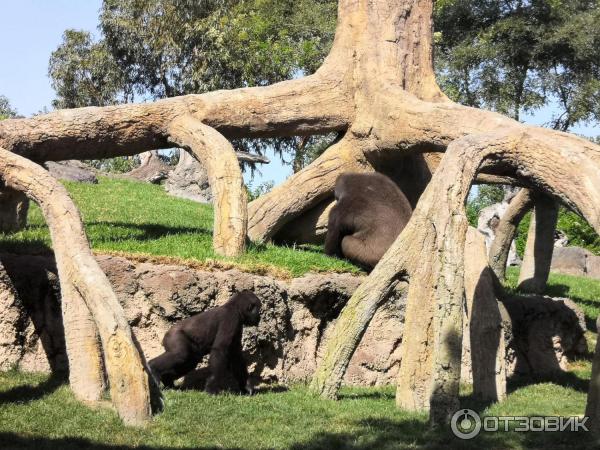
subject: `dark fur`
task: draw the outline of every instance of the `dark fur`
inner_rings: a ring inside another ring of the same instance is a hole
[[[336,181],[335,192],[336,204],[330,212],[325,247],[327,254],[346,258],[369,271],[375,266],[409,221],[412,209],[406,197],[393,181],[384,175],[377,173],[343,173]]]
[[[206,384],[206,391],[214,394],[223,390],[223,382],[229,370],[238,383],[240,392],[249,392],[247,367],[242,354],[242,334],[243,326],[255,326],[259,324],[261,302],[252,291],[245,290],[233,295],[226,304],[187,318],[173,325],[163,338],[164,353],[150,361],[149,365],[154,375],[168,387],[172,387],[174,381],[194,369],[204,356],[209,353],[209,377]]]

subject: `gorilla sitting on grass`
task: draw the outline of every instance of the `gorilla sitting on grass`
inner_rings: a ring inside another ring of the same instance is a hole
[[[253,393],[248,383],[248,370],[242,352],[242,332],[244,326],[255,326],[259,324],[261,303],[258,297],[250,291],[245,290],[233,295],[226,304],[187,318],[173,325],[163,338],[164,353],[149,362],[151,372],[167,387],[172,387],[175,380],[194,370],[203,357],[209,353],[209,376],[205,389],[208,393],[217,394],[225,388],[224,383],[230,370],[237,383],[240,393]]]

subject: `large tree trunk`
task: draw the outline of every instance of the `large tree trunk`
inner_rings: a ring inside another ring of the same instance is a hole
[[[416,188],[413,202],[419,199],[410,223],[344,309],[312,387],[333,396],[350,357],[374,312],[393,287],[408,282],[408,304],[398,400],[405,407],[431,410],[433,421],[444,420],[456,405],[459,374],[462,299],[464,295],[463,258],[466,224],[463,205],[470,185],[479,172],[494,179],[533,188],[554,196],[582,215],[600,232],[600,147],[576,136],[524,125],[501,115],[454,104],[442,94],[434,79],[432,59],[432,0],[339,0],[338,25],[332,51],[321,68],[314,75],[269,86],[178,97],[152,103],[61,111],[28,119],[5,120],[0,123],[0,146],[34,160],[89,159],[138,153],[149,148],[168,148],[176,143],[195,153],[199,159],[224,159],[218,166],[232,181],[230,191],[224,190],[216,213],[215,246],[233,254],[243,248],[245,211],[237,172],[232,168],[231,148],[224,139],[272,137],[340,132],[344,137],[310,165],[248,206],[248,234],[254,240],[268,240],[283,235],[298,221],[318,226],[326,212],[337,176],[342,172],[384,170],[421,153],[446,152],[425,192]]]
[[[518,288],[525,292],[543,294],[546,288],[551,265],[554,245],[554,237],[558,216],[558,206],[554,200],[543,195],[536,195],[534,198],[534,213],[532,214],[523,261],[520,272]]]

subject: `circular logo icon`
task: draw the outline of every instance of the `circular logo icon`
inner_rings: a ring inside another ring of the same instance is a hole
[[[468,409],[460,409],[452,416],[451,423],[451,428],[454,435],[461,439],[467,440],[476,437],[480,432],[482,424],[479,416],[475,411]]]

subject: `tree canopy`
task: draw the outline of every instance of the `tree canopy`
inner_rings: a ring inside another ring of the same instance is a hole
[[[496,110],[518,120],[523,112],[530,112],[547,105],[554,106],[555,112],[548,126],[564,131],[579,123],[600,120],[600,3],[596,0],[494,0],[482,2],[475,0],[441,0],[436,3],[435,24],[437,32],[437,68],[443,89],[453,99],[466,105]]]
[[[97,106],[130,101],[136,98],[161,98],[215,90],[267,85],[313,72],[320,66],[332,43],[336,21],[337,1],[307,0],[194,1],[136,0],[105,0],[100,11],[100,38],[95,41],[87,31],[66,30],[62,43],[50,58],[49,74],[57,96],[54,105],[57,109],[84,106]],[[294,138],[263,141],[236,141],[234,146],[260,152],[269,144],[280,152],[286,150],[293,154],[295,170],[301,168],[314,157],[315,148],[322,150],[331,139],[312,139],[307,142]]]

